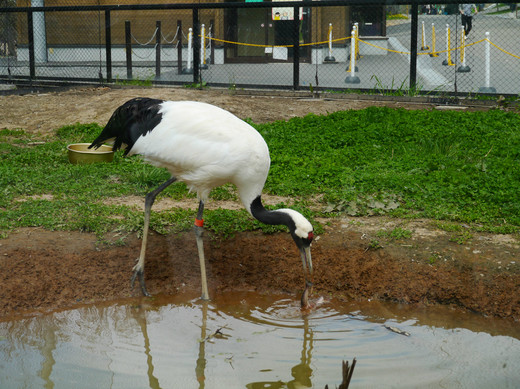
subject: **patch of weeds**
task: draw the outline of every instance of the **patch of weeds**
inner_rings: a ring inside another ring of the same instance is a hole
[[[452,242],[455,242],[460,245],[469,243],[472,240],[473,236],[469,231],[465,230],[464,231],[460,231],[451,236],[449,240]]]
[[[390,86],[384,86],[382,80],[375,75],[371,75],[371,80],[375,80],[374,91],[375,93],[387,96],[418,96],[422,94],[423,86],[417,83],[413,88],[409,88],[406,86],[408,77],[404,79],[398,87],[393,77]],[[432,93],[429,92],[425,94]]]
[[[184,88],[191,89],[201,89],[208,88],[207,83],[208,82],[202,81],[198,83],[196,83],[184,84]]]
[[[362,216],[382,215],[395,210],[400,207],[400,199],[397,195],[391,194],[380,194],[378,195],[360,195],[354,200],[341,199],[336,202],[329,202],[324,212],[336,212],[345,213],[350,216]]]
[[[459,232],[463,230],[462,226],[458,224],[441,221],[436,221],[435,223],[434,221],[434,226],[439,229],[446,232]]]
[[[378,240],[372,238],[368,245],[367,250],[375,250],[382,249],[383,247]]]
[[[409,230],[404,229],[400,227],[397,227],[389,231],[385,230],[382,230],[378,231],[376,235],[379,237],[388,239],[392,241],[407,239],[411,238],[412,234],[413,233]]]
[[[430,265],[434,265],[437,259],[436,257],[432,255],[432,257],[431,255],[428,259],[428,261]]]
[[[150,75],[149,77],[145,79],[141,79],[138,77],[134,79],[119,79],[119,77],[116,77],[115,84],[117,85],[130,86],[152,86],[153,84],[152,80],[154,76]]]

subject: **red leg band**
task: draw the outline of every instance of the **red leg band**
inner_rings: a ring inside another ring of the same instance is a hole
[[[203,227],[204,221],[203,219],[197,219],[196,217],[195,222],[195,226],[202,227]]]

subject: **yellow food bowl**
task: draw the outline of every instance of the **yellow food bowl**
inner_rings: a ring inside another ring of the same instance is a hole
[[[112,150],[112,146],[106,145],[102,145],[97,149],[88,149],[89,143],[77,143],[75,144],[71,144],[67,146],[68,152],[68,158],[70,163],[75,164],[85,164],[97,162],[113,162],[114,153]]]

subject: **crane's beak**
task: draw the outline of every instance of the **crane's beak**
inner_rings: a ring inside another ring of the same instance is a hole
[[[308,281],[307,276],[307,272],[311,278],[313,273],[312,260],[310,246],[306,246],[308,247],[304,247],[300,248],[300,252],[302,260],[304,271],[304,273],[306,281]]]

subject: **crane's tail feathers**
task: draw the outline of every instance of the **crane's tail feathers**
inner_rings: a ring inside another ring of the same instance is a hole
[[[97,148],[107,141],[113,141],[113,151],[119,150],[124,145],[126,146],[125,155],[130,151],[137,139],[151,131],[159,124],[162,118],[162,114],[159,111],[164,100],[145,98],[135,98],[130,100],[115,110],[106,126],[101,133],[92,143],[88,148]]]

